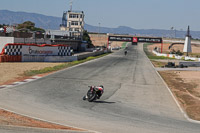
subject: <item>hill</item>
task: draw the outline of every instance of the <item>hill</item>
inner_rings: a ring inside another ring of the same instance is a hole
[[[0,10],[0,24],[17,24],[22,23],[25,21],[31,21],[35,23],[36,25],[36,27],[38,27],[46,29],[59,29],[59,25],[60,25],[62,20],[61,17],[58,17],[48,16],[40,14],[23,12],[17,12],[5,10]],[[125,34],[128,34],[142,36],[147,36],[166,37],[171,37],[184,38],[186,33],[186,31],[177,31],[179,30],[174,31],[170,30],[154,29],[136,29],[125,26],[120,26],[116,28],[114,28],[100,27],[100,32],[103,33]],[[99,28],[98,26],[94,26],[87,24],[85,24],[85,29],[90,32],[99,32]],[[200,31],[191,31],[191,34],[193,38],[200,38]]]

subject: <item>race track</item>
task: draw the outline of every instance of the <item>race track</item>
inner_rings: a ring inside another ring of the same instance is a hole
[[[200,125],[196,123],[192,123],[186,120],[173,99],[167,88],[162,81],[143,52],[142,44],[138,44],[138,46],[129,45],[127,57],[124,55],[123,50],[118,51],[105,57],[63,70],[35,81],[12,88],[2,89],[0,91],[0,107],[22,114],[48,121],[81,128],[104,133],[200,133]],[[105,89],[105,93],[100,100],[92,103],[82,100],[82,98],[86,93],[89,85],[104,85]]]

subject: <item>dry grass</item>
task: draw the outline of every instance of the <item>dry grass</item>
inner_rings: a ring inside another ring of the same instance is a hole
[[[3,125],[8,125],[21,126],[32,127],[36,127],[52,129],[58,129],[69,130],[80,131],[84,131],[80,129],[79,129],[66,126],[50,123],[43,121],[27,117],[20,115],[10,112],[3,110],[0,109],[0,124]]]
[[[24,72],[30,70],[38,70],[43,69],[47,67],[53,67],[64,63],[0,63],[0,78],[1,76],[0,81],[0,85],[10,83],[8,82],[12,82],[22,79],[20,78],[24,78]]]
[[[200,120],[200,72],[188,71],[159,71],[160,74],[163,78],[176,97],[182,107],[191,119]],[[185,76],[186,75],[188,76]]]

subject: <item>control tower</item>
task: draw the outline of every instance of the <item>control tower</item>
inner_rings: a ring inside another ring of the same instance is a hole
[[[72,10],[72,0],[70,3],[70,10],[69,10],[65,12],[63,12],[62,23],[60,26],[60,30],[68,31],[70,32],[70,36],[82,36],[84,29],[84,12],[82,11],[76,11]]]

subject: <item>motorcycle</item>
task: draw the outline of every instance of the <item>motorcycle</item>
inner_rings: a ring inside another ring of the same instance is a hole
[[[87,86],[90,88],[87,93],[87,95],[83,97],[83,100],[89,100],[87,101],[92,102],[96,100],[96,99],[100,99],[100,98],[102,95],[104,91],[104,87],[102,85],[98,87],[94,86]]]
[[[127,51],[125,49],[124,53],[126,57],[127,54]]]

